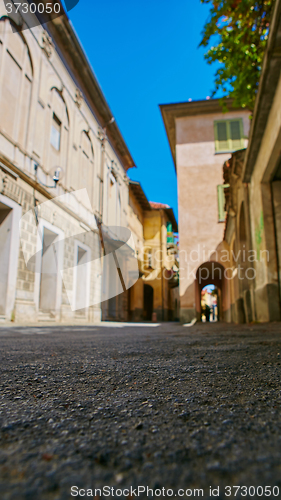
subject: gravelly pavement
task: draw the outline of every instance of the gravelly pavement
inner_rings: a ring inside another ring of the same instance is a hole
[[[280,415],[281,389],[280,384],[281,324],[243,326],[203,324],[185,328],[177,324],[166,324],[157,328],[145,327],[114,328],[96,327],[48,327],[0,329],[1,355],[1,393],[0,500],[21,499],[35,500],[54,499],[61,500],[74,498],[70,491],[70,486],[95,490],[106,485],[120,489],[144,485],[157,490],[158,498],[168,498],[159,488],[170,488],[169,498],[179,498],[177,488],[190,489],[193,497],[193,488],[203,488],[204,498],[209,498],[209,486],[220,487],[219,498],[235,498],[225,496],[227,485],[271,486],[271,499],[273,486],[278,486],[274,498],[281,498],[281,424]],[[133,490],[128,498],[136,498]]]

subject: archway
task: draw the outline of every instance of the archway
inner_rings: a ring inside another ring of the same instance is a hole
[[[206,322],[217,322],[219,317],[219,305],[220,289],[216,287],[212,283],[204,287],[201,291],[201,321]]]
[[[153,287],[147,284],[144,284],[144,305],[143,309],[144,315],[144,319],[150,321],[152,320],[153,306],[153,298],[154,292]]]
[[[202,292],[206,286],[216,290],[215,294],[216,298],[216,302],[215,319],[218,321],[224,320],[224,313],[227,309],[227,302],[228,298],[227,287],[228,286],[227,281],[226,271],[223,265],[214,261],[208,261],[200,265],[196,273],[196,280],[195,284],[196,288],[196,309],[197,319],[201,322],[204,311],[202,309]]]

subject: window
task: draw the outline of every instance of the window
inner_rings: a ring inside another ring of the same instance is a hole
[[[147,256],[148,268],[152,269],[153,268],[152,263],[152,250],[150,249],[148,249]]]
[[[0,78],[1,82],[0,95],[0,105],[2,121],[1,125],[6,133],[13,139],[25,147],[26,143],[31,101],[33,72],[31,59],[28,47],[22,33],[13,32],[14,26],[12,21],[4,17],[0,21],[0,55],[1,59],[0,68]]]
[[[51,141],[50,141],[53,147],[58,151],[60,150],[61,134],[61,122],[57,116],[53,113],[52,125],[51,132]]]
[[[116,179],[112,173],[109,173],[108,184],[108,225],[114,226],[119,225],[119,219],[117,219],[118,215],[117,213],[118,193],[118,184],[116,180]]]
[[[172,227],[172,223],[171,222],[167,222],[167,226],[166,224],[167,230],[167,244],[173,244],[174,242],[174,236]]]
[[[224,185],[219,185],[217,186],[218,202],[218,221],[220,222],[224,222],[225,220],[225,189],[229,187],[229,184],[222,184]]]
[[[80,188],[86,188],[88,192],[90,198],[93,203],[93,167],[94,163],[93,158],[94,160],[92,144],[90,138],[86,132],[87,131],[83,131],[81,135],[81,156],[80,163],[81,167],[79,172]]]
[[[222,120],[214,122],[215,132],[215,148],[216,152],[226,152],[239,150],[244,148],[243,125],[242,119],[233,119],[231,120]]]

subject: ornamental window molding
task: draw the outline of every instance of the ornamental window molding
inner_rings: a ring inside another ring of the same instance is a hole
[[[82,105],[83,101],[83,95],[80,89],[77,86],[75,93],[75,104],[77,105],[78,109],[80,109]]]
[[[42,48],[49,59],[51,57],[54,47],[53,41],[45,29],[42,34]]]

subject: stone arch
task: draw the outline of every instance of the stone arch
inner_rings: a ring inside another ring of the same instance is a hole
[[[227,320],[230,313],[229,292],[229,280],[231,277],[229,273],[229,269],[225,267],[219,262],[213,260],[211,261],[206,261],[199,266],[196,273],[195,288],[195,302],[197,319],[201,320],[201,292],[206,285],[214,285],[218,290],[218,321]]]
[[[65,176],[68,166],[69,138],[70,118],[68,108],[62,91],[56,87],[52,87],[49,92],[49,100],[50,104],[49,113],[49,123],[46,134],[49,138],[47,146],[48,156],[47,168],[49,172],[53,170],[54,167],[62,167]]]
[[[68,125],[68,127],[70,123],[69,112],[68,107],[62,90],[55,86],[54,86],[50,88],[51,96],[51,106],[54,111],[55,108],[55,111],[59,114],[61,119],[63,123]],[[54,97],[55,99],[58,102],[54,102]]]

